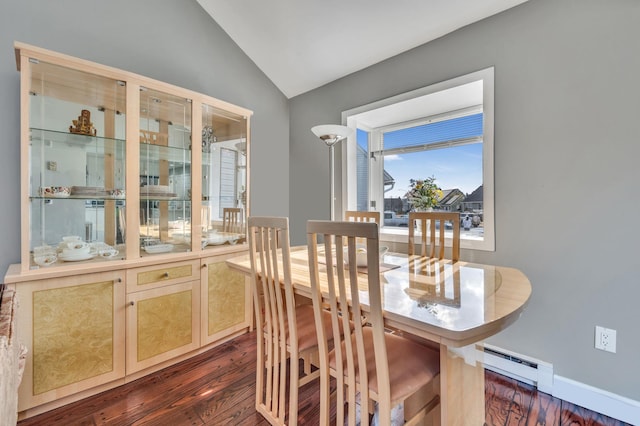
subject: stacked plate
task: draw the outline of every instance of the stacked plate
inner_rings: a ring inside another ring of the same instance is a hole
[[[144,249],[146,252],[150,254],[163,253],[171,252],[173,250],[174,246],[173,244],[167,243],[160,243],[162,244],[157,244],[145,246]]]
[[[176,193],[171,191],[170,187],[167,185],[147,185],[142,187],[141,187],[140,191],[141,195],[150,198],[173,198],[178,197]]]
[[[71,186],[71,195],[81,197],[105,197],[109,195],[109,191],[103,187],[81,186]]]
[[[97,255],[96,254],[95,252],[88,252],[86,253],[80,252],[76,253],[70,253],[66,254],[62,253],[57,257],[60,259],[67,262],[79,261],[88,260],[93,258]]]

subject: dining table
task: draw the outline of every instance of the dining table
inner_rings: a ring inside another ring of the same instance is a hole
[[[500,332],[518,319],[529,301],[532,289],[528,278],[520,270],[510,267],[437,259],[414,255],[387,252],[380,259],[380,278],[385,326],[390,330],[439,348],[440,352],[440,376],[433,389],[426,389],[405,402],[404,411],[409,412],[419,409],[430,393],[437,392],[440,398],[440,410],[426,419],[424,424],[457,425],[483,425],[485,421],[484,387],[483,340]],[[302,298],[311,298],[308,252],[306,246],[292,247],[290,255],[292,282],[295,294]],[[228,267],[251,277],[249,254],[226,260]],[[366,284],[362,289],[364,303],[366,303]],[[358,270],[365,277],[367,267]],[[320,286],[327,289],[325,280]]]

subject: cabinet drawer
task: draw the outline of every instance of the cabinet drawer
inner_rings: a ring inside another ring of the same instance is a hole
[[[200,275],[200,264],[198,260],[179,262],[132,269],[127,272],[127,293],[143,290],[154,287],[174,284],[194,280],[198,280]]]

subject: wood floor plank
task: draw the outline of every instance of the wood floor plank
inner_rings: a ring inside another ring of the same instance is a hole
[[[520,382],[516,381],[516,386],[512,402],[509,411],[509,413],[506,425],[511,426],[526,426],[528,415],[534,398],[535,390],[533,386]]]
[[[497,374],[492,372],[485,372],[485,421],[488,426],[497,426],[506,425],[509,415],[510,409],[516,390],[516,381],[512,379]]]
[[[255,332],[240,336],[205,353],[130,383],[29,419],[19,422],[18,426],[131,426],[208,426],[217,425],[244,426],[269,426],[268,422],[255,410],[255,385],[256,339]],[[630,426],[618,421],[539,392],[533,387],[493,372],[485,371],[485,405],[487,426]],[[299,389],[299,425],[313,425],[319,422],[318,382],[312,382]],[[335,418],[335,403],[331,413]]]
[[[560,426],[560,400],[544,393],[538,392],[533,395],[526,423],[526,426]]]
[[[561,426],[626,426],[624,422],[614,419],[599,413],[594,412],[583,407],[565,401],[561,401]]]

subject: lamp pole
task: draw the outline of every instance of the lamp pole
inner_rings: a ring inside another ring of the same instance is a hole
[[[334,146],[339,142],[353,135],[354,133],[352,129],[346,126],[336,125],[320,125],[312,127],[311,131],[329,147],[330,153],[330,219],[334,221],[335,213],[335,188],[334,165]]]

